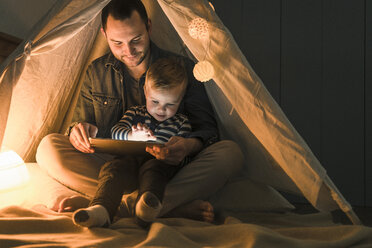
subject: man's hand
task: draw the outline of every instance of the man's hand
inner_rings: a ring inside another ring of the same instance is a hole
[[[90,144],[89,137],[95,138],[97,134],[98,130],[99,129],[95,126],[91,124],[87,123],[79,123],[75,125],[71,131],[69,138],[71,144],[78,150],[84,153],[94,153],[94,149],[92,148]]]
[[[151,140],[155,142],[156,138],[153,133],[147,126],[148,125],[144,124],[138,123],[137,125],[133,125],[132,127],[132,131],[128,134],[128,140],[143,141],[147,141]]]
[[[155,157],[156,159],[161,160],[169,164],[176,165],[180,163],[186,156],[194,154],[200,151],[202,147],[202,143],[199,139],[195,138],[185,138],[177,136],[173,136],[167,143],[165,143],[164,147],[160,147],[155,145],[150,147],[150,146],[146,147],[146,151]]]

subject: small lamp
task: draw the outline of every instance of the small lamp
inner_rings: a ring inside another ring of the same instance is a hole
[[[11,189],[25,185],[29,180],[29,174],[25,164],[21,157],[15,152],[11,150],[8,150],[0,152],[0,192],[11,190]]]

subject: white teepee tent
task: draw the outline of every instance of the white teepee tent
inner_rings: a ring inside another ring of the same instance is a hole
[[[336,188],[317,159],[286,117],[276,102],[272,98],[239,49],[231,35],[219,19],[207,0],[191,0],[187,1],[175,0],[143,0],[153,24],[153,40],[159,47],[189,56],[198,61],[209,61],[214,67],[213,81],[206,83],[207,91],[218,116],[222,134],[238,142],[246,156],[247,174],[254,180],[265,183],[279,189],[304,195],[314,207],[320,210],[328,211],[341,208],[355,224],[360,222],[351,207]],[[32,33],[0,67],[0,144],[17,152],[27,161],[32,161],[39,141],[47,134],[53,132],[63,132],[70,121],[73,109],[80,87],[80,78],[88,63],[105,52],[107,48],[105,41],[98,31],[100,26],[99,12],[110,0],[60,0],[35,27]],[[209,35],[205,38],[195,39],[190,35],[189,24],[197,18],[206,21]]]

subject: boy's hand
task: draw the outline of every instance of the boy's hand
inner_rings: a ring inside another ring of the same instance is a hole
[[[150,146],[146,147],[146,151],[155,157],[156,159],[161,160],[169,164],[176,165],[180,163],[186,156],[193,154],[200,151],[202,147],[202,144],[200,140],[195,138],[185,138],[177,136],[173,136],[163,147],[160,147],[155,145],[150,147]]]
[[[128,134],[128,140],[143,141],[147,141],[151,140],[155,142],[156,138],[153,133],[147,126],[148,125],[144,124],[138,123],[137,125],[133,125],[132,127],[132,131]]]
[[[87,123],[77,123],[72,129],[69,138],[70,143],[78,150],[84,153],[94,153],[94,149],[92,148],[90,144],[89,137],[95,138],[97,134],[98,130],[98,128],[94,125]]]

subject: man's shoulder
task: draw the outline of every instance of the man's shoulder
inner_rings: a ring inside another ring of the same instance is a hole
[[[102,56],[97,58],[90,63],[87,70],[88,73],[99,74],[99,75],[104,74],[112,70],[113,68],[115,71],[119,71],[120,69],[120,62],[115,58],[111,52],[107,53]]]

